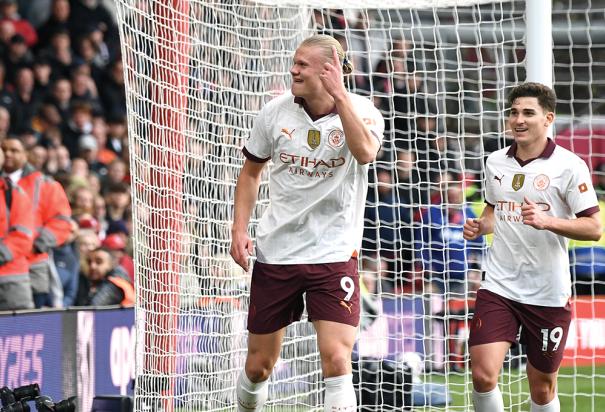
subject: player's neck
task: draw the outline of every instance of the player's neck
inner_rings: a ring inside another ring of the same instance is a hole
[[[523,161],[537,158],[543,153],[546,148],[548,144],[548,140],[547,136],[543,136],[543,137],[531,142],[517,142],[517,147],[515,157]]]
[[[333,111],[335,104],[333,98],[328,95],[326,96],[321,96],[309,98],[304,98],[305,108],[312,116],[317,117],[321,117]]]

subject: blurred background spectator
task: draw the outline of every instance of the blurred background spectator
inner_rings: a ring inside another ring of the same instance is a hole
[[[112,15],[102,0],[0,0],[0,141],[4,150],[10,152],[8,164],[3,169],[5,178],[10,176],[15,184],[22,184],[24,179],[32,180],[27,191],[34,203],[38,202],[34,249],[30,250],[30,262],[39,265],[38,258],[46,262],[45,280],[50,276],[50,286],[36,289],[36,306],[69,306],[75,304],[79,278],[88,279],[89,253],[103,244],[115,260],[125,267],[125,277],[130,283],[134,274],[129,236],[131,227],[129,163],[123,67],[120,54],[118,32]],[[63,195],[58,198],[49,195],[49,188]],[[52,284],[58,285],[58,291],[50,293]]]

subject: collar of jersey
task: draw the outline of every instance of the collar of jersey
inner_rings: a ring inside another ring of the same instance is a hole
[[[529,164],[530,162],[539,158],[543,158],[548,159],[553,153],[556,147],[556,143],[550,138],[548,138],[547,145],[543,151],[540,155],[534,158],[530,159],[524,161],[516,157],[517,143],[513,142],[510,147],[506,154],[510,157],[514,157],[519,163],[522,166]]]
[[[331,114],[337,114],[336,106],[334,105],[330,111],[324,114],[317,116],[311,114],[307,107],[307,105],[305,101],[302,97],[294,97],[294,102],[302,107],[310,118],[314,122],[322,118]]]

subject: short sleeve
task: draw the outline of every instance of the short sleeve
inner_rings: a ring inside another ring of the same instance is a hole
[[[579,217],[591,215],[599,210],[597,197],[592,182],[589,170],[584,161],[578,159],[578,162],[569,171],[570,180],[565,194],[567,203],[574,214]]]
[[[496,205],[496,197],[494,191],[494,185],[493,187],[494,177],[493,179],[494,174],[491,165],[489,156],[486,162],[485,173],[485,202],[491,205]]]
[[[269,160],[272,156],[272,141],[267,124],[268,115],[267,112],[267,106],[265,106],[259,113],[255,121],[249,137],[244,146],[244,154],[251,160],[259,162],[263,162]]]
[[[383,117],[379,110],[374,106],[372,102],[368,100],[369,110],[363,112],[361,115],[362,120],[369,130],[371,134],[375,136],[378,140],[381,145],[383,140],[384,132],[385,125]]]

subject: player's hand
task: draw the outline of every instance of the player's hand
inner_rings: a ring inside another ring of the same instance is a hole
[[[468,218],[463,226],[463,238],[466,240],[474,240],[482,235],[482,218]]]
[[[230,250],[230,254],[236,263],[240,266],[248,273],[249,267],[249,258],[253,253],[253,244],[247,233],[239,231],[233,231],[232,234],[232,241]]]
[[[346,95],[346,90],[344,85],[342,67],[336,48],[332,45],[332,62],[330,63],[326,62],[320,75],[320,79],[325,89],[331,96],[335,98]]]
[[[549,218],[550,218],[547,214],[543,212],[539,205],[534,202],[530,200],[525,195],[524,202],[521,208],[521,213],[524,224],[531,226],[539,230],[542,230],[547,228]]]

